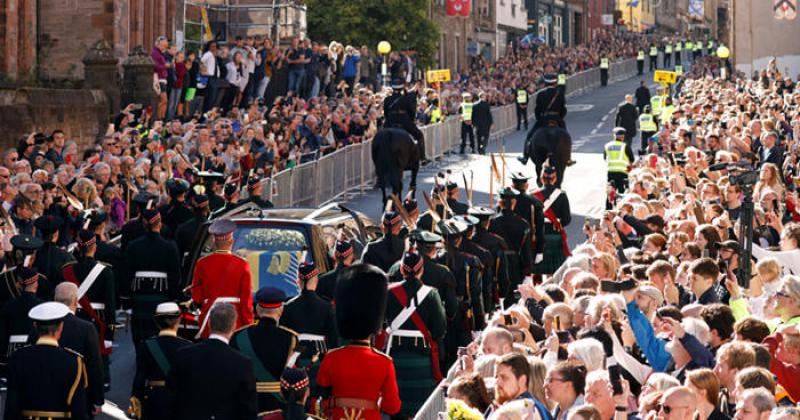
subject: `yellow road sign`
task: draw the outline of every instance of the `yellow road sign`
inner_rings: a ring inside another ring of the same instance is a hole
[[[447,82],[451,80],[450,69],[441,69],[439,70],[430,70],[426,72],[427,83]]]
[[[661,83],[675,83],[677,79],[676,72],[657,70],[656,69],[653,81]]]

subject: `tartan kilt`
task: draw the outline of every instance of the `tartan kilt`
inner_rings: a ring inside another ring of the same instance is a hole
[[[560,233],[557,232],[553,233],[544,233],[544,239],[545,243],[544,248],[543,258],[542,262],[534,266],[533,271],[534,274],[553,274],[563,264],[566,259],[563,249],[562,237]]]
[[[394,349],[390,352],[395,367],[400,399],[402,402],[401,412],[397,415],[413,417],[417,413],[431,393],[435,390],[436,384],[432,372],[431,355],[417,351],[407,350],[400,348]]]

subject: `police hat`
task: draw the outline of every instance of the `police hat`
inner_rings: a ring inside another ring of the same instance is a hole
[[[299,280],[305,282],[315,277],[320,273],[313,262],[304,262],[299,265],[298,271],[298,276]]]
[[[515,184],[519,184],[527,182],[530,178],[520,171],[516,171],[518,172],[512,172],[510,177],[513,183]]]
[[[480,220],[485,220],[493,216],[496,213],[493,209],[485,207],[475,206],[477,207],[472,207],[468,209],[468,215],[474,216]]]
[[[434,245],[442,241],[443,239],[439,234],[425,230],[421,230],[417,229],[410,233],[410,239],[414,242],[419,244],[430,245]]]
[[[167,180],[166,185],[167,189],[171,195],[176,195],[187,192],[190,188],[189,184],[186,180],[178,178],[171,178]]]
[[[28,317],[39,325],[43,325],[56,324],[62,321],[70,312],[69,308],[65,305],[62,302],[48,302],[42,303],[33,307],[28,313]]]
[[[549,73],[544,75],[542,79],[545,84],[555,84],[557,81],[557,77],[555,74]]]
[[[615,127],[612,132],[613,132],[614,136],[624,136],[626,133],[626,129],[622,127]]]
[[[520,193],[516,190],[512,188],[508,187],[505,187],[498,192],[499,196],[505,198],[514,198],[518,196],[519,194]]]
[[[383,324],[386,310],[388,286],[388,279],[386,275],[380,268],[367,264],[355,264],[341,270],[338,275],[335,294],[335,306],[337,326],[341,337],[348,340],[364,340],[380,330]]]
[[[156,308],[154,316],[161,318],[175,318],[180,316],[181,312],[179,307],[176,303],[172,302],[166,302],[159,304]]]
[[[77,241],[78,245],[82,248],[87,248],[92,245],[96,243],[96,235],[93,231],[85,230],[79,230],[77,237]]]
[[[17,281],[24,285],[29,285],[37,281],[39,277],[38,270],[34,267],[28,267],[20,266],[15,271]]]
[[[209,227],[208,232],[216,237],[223,237],[227,236],[231,234],[235,231],[237,227],[236,223],[228,219],[215,219]]]
[[[458,215],[453,217],[453,220],[464,224],[468,227],[471,227],[477,225],[480,221],[478,218],[470,215]]]
[[[351,242],[346,240],[337,240],[335,247],[335,258],[346,258],[353,254],[354,250],[353,246]]]
[[[28,251],[34,251],[40,249],[43,245],[43,241],[40,239],[30,235],[24,234],[19,234],[12,237],[10,241],[11,244],[15,250]]]
[[[63,219],[57,216],[51,215],[47,215],[39,217],[35,220],[34,224],[36,228],[40,230],[44,234],[48,234],[53,233],[57,231],[62,227],[64,223]]]
[[[272,287],[263,287],[257,291],[255,298],[257,306],[264,308],[274,309],[282,306],[287,297],[284,291],[280,289]]]

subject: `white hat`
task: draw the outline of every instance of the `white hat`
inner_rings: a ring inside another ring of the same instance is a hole
[[[660,306],[664,303],[664,299],[663,295],[661,291],[655,287],[650,285],[641,285],[639,288],[639,293],[643,294],[653,299],[656,303],[656,304]]]
[[[28,313],[29,318],[40,323],[55,323],[60,321],[70,313],[70,311],[68,307],[62,303],[58,302],[46,302],[33,307]]]
[[[179,316],[181,311],[177,304],[173,302],[166,302],[158,305],[155,312],[155,316]]]

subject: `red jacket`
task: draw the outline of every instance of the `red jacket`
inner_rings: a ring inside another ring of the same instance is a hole
[[[237,307],[237,328],[253,323],[252,279],[249,264],[246,260],[230,253],[217,251],[198,260],[195,266],[192,284],[192,300],[201,306],[201,333],[204,338],[210,334],[206,318],[211,307],[218,298],[229,298],[237,302],[227,302]],[[204,320],[206,325],[203,327]]]
[[[782,385],[793,401],[800,401],[800,365],[794,365],[782,362],[777,357],[778,350],[782,344],[783,338],[781,334],[777,333],[765,338],[762,344],[767,347],[771,356],[770,371],[776,376],[778,384]]]
[[[380,411],[390,414],[395,414],[399,412],[401,405],[393,362],[391,358],[364,343],[353,342],[351,345],[332,350],[327,353],[321,364],[317,377],[317,383],[320,387],[331,388],[332,399],[341,398],[351,398],[360,399],[376,402],[380,399]],[[376,410],[364,410],[362,415],[351,420],[380,420],[382,414]],[[333,407],[333,418],[337,419],[344,418],[349,419],[342,408]]]

